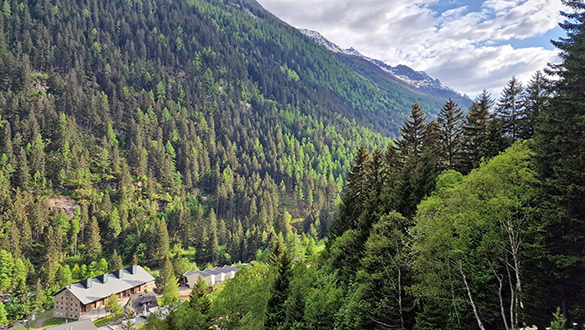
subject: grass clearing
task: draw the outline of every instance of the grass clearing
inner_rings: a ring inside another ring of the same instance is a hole
[[[110,323],[119,319],[123,316],[123,311],[120,311],[115,314],[112,314],[103,318],[98,319],[94,321],[95,326],[98,327],[104,326]]]
[[[64,324],[68,322],[73,322],[77,321],[73,319],[61,318],[57,318],[53,317],[48,319],[42,324],[42,329],[58,325]]]

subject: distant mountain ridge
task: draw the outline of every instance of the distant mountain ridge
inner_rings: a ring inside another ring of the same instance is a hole
[[[459,103],[462,107],[467,107],[473,102],[468,96],[460,93],[447,86],[443,85],[438,79],[430,77],[425,71],[417,71],[405,65],[400,64],[396,66],[391,66],[380,60],[371,58],[364,55],[354,48],[344,49],[332,42],[316,31],[307,29],[299,29],[301,33],[312,39],[339,57],[356,57],[362,60],[365,60],[373,64],[387,74],[392,76],[393,80],[399,80],[398,82],[404,84],[414,91],[441,100],[452,99]],[[346,61],[352,62],[356,60],[345,58]],[[351,63],[347,63],[355,69],[357,69],[355,65],[351,65]]]

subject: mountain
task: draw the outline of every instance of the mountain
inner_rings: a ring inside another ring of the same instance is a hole
[[[75,1],[5,0],[0,11],[0,260],[17,268],[18,273],[0,271],[0,292],[17,296],[9,309],[9,319],[22,318],[34,309],[51,307],[51,298],[30,304],[27,293],[38,289],[50,297],[58,288],[108,270],[108,264],[139,263],[148,267],[161,267],[171,256],[180,271],[183,254],[200,265],[248,261],[264,256],[277,238],[283,236],[291,250],[304,251],[309,235],[314,241],[324,237],[344,190],[344,180],[360,145],[368,149],[389,144],[415,102],[421,102],[431,116],[437,113],[443,102],[390,81],[390,75],[359,74],[353,67],[359,65],[379,67],[368,61],[361,63],[338,57],[250,0],[129,0]]]
[[[250,0],[134,0],[72,1],[6,0],[0,10],[0,259],[18,265],[19,275],[1,273],[0,293],[26,293],[10,307],[9,319],[24,317],[35,305],[24,303],[33,286],[49,295],[62,286],[106,270],[108,262],[160,267],[168,256],[180,259],[183,250],[190,250],[189,261],[202,264],[250,261],[265,252],[280,234],[291,244],[301,244],[301,233],[308,232],[315,240],[324,237],[330,220],[344,188],[344,179],[359,145],[371,148],[388,145],[417,96],[411,93],[395,97],[344,64],[330,53]],[[432,99],[424,104],[437,105]]]
[[[473,101],[467,96],[459,93],[444,85],[437,79],[431,77],[423,71],[416,71],[405,65],[400,64],[394,67],[387,64],[380,60],[370,58],[362,54],[354,48],[344,49],[328,40],[322,35],[316,31],[305,29],[299,29],[303,34],[309,37],[333,53],[343,62],[354,69],[357,73],[365,76],[374,81],[386,79],[407,88],[411,91],[443,102],[451,98],[464,108],[467,108]],[[364,61],[374,64],[378,69],[367,65]]]

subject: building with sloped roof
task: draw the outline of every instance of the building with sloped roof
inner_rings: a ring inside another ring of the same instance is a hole
[[[135,293],[154,289],[154,278],[145,270],[141,267],[135,265],[124,269],[121,269],[111,273],[103,274],[97,277],[87,279],[65,287],[54,295],[54,317],[63,318],[79,319],[82,314],[105,305],[105,302],[108,297],[114,294],[119,298],[128,297]]]
[[[184,273],[181,280],[182,284],[191,288],[198,282],[200,278],[204,279],[209,285],[215,285],[220,284],[234,277],[236,272],[238,271],[238,268],[232,267],[227,265],[222,267],[217,267],[213,269],[206,269],[202,271],[188,271]]]
[[[125,307],[125,311],[132,315],[148,315],[151,308],[158,307],[158,301],[156,295],[153,293],[147,293],[139,292],[141,293],[136,293],[131,296],[128,302]]]

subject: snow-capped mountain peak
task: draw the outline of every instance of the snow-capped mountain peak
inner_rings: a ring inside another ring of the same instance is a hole
[[[328,40],[322,35],[316,31],[305,29],[300,29],[300,32],[309,37],[319,44],[323,46],[330,51],[335,53],[352,56],[356,56],[364,59],[374,64],[384,71],[388,73],[407,84],[418,89],[433,89],[437,92],[444,92],[453,94],[467,99],[467,97],[442,84],[439,80],[431,77],[426,73],[422,71],[416,71],[405,65],[400,64],[396,66],[391,66],[379,60],[370,58],[362,54],[354,48],[344,49]]]

